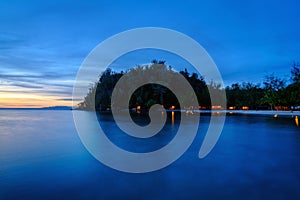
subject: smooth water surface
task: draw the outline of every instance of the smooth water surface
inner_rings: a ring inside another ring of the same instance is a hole
[[[169,166],[161,170],[144,174],[131,174],[117,171],[105,166],[92,157],[84,147],[77,134],[73,120],[71,111],[13,110],[0,110],[0,199],[160,199],[284,199],[300,199],[300,127],[297,127],[292,118],[276,118],[261,116],[228,116],[220,139],[211,153],[203,159],[198,159],[198,154],[209,120],[209,116],[201,116],[201,121],[197,137],[186,153],[179,159]],[[145,152],[159,148],[168,143],[176,133],[178,120],[175,120],[174,126],[169,120],[162,132],[151,138],[139,141],[121,133],[110,116],[100,117],[102,128],[108,131],[108,137],[119,146],[125,149],[138,152]],[[87,116],[91,113],[80,111]]]

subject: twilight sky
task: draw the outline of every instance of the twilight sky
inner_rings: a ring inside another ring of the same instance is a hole
[[[273,72],[278,76],[288,79],[291,66],[294,61],[300,61],[299,49],[300,45],[300,17],[299,12],[300,2],[296,0],[273,1],[239,1],[235,0],[223,1],[187,1],[105,1],[101,0],[96,1],[56,0],[42,1],[0,0],[0,107],[34,107],[60,105],[71,105],[72,89],[74,80],[81,63],[91,50],[102,41],[115,34],[129,29],[148,26],[170,28],[181,32],[191,37],[201,44],[211,56],[217,65],[226,85],[239,81],[261,82],[264,76]],[[160,52],[156,54],[151,53],[147,56],[126,56],[118,62],[127,66],[133,66],[143,63],[147,63],[154,58],[167,60],[167,64],[183,69],[182,63]]]

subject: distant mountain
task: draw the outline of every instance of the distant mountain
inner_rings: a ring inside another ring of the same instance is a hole
[[[0,108],[2,110],[72,110],[72,107],[68,106],[53,106],[51,107],[34,108]]]
[[[72,107],[68,106],[55,106],[51,107],[45,107],[39,109],[46,110],[72,110]]]

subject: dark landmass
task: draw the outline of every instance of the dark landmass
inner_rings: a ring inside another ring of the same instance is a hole
[[[189,83],[194,90],[198,101],[198,109],[203,110],[213,110],[217,109],[230,110],[300,110],[300,63],[295,62],[292,66],[290,79],[286,80],[275,76],[273,73],[265,77],[263,83],[255,83],[246,82],[233,84],[224,88],[218,83],[213,82],[213,80],[205,80],[205,78],[195,73],[190,74],[186,69],[179,72]],[[113,71],[109,68],[101,74],[98,81],[87,91],[84,101],[78,104],[78,110],[95,110],[101,112],[111,110],[111,101],[112,93],[118,80],[124,75],[128,73],[135,74],[129,80],[128,88],[135,83],[152,73],[152,71],[156,72],[154,77],[164,77],[172,83],[177,84],[176,79],[176,73],[171,66],[166,66],[164,61],[158,61],[154,60],[151,65],[138,66],[125,72],[117,72]],[[136,90],[131,96],[129,103],[128,108],[134,110],[141,112],[146,111],[154,104],[161,104],[167,109],[181,109],[176,97],[168,88],[158,84],[146,84]],[[226,97],[227,105],[220,105],[225,101],[215,102],[215,105],[211,105],[211,101],[209,91],[218,99],[222,100],[223,96],[218,95],[222,92],[226,91]],[[191,94],[187,90],[182,99],[189,99]],[[118,91],[125,94],[127,91]]]

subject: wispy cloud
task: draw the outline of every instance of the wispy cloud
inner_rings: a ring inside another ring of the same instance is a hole
[[[21,39],[21,37],[15,34],[11,33],[0,33],[0,51],[13,49],[20,45],[25,41]]]
[[[19,87],[26,88],[37,89],[44,88],[41,86],[39,86],[28,83],[9,83],[9,85]]]
[[[58,99],[56,100],[63,101],[80,101],[83,99],[76,98],[72,99],[74,98],[60,98],[62,99]]]

